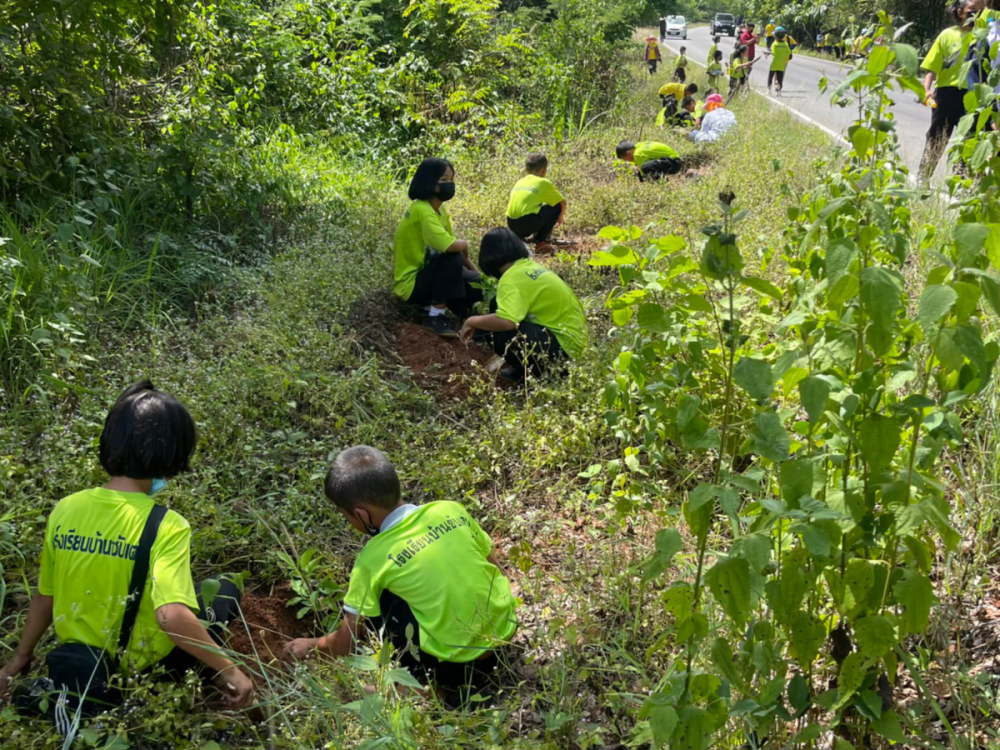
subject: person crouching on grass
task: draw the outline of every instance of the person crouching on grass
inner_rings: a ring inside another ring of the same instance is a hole
[[[583,307],[569,286],[557,275],[532,259],[527,249],[516,235],[503,227],[488,231],[481,243],[479,257],[484,273],[498,280],[496,297],[491,306],[491,314],[469,317],[459,332],[463,341],[470,342],[477,331],[488,331],[493,351],[505,359],[506,365],[500,372],[501,377],[514,382],[522,382],[528,373],[539,376],[567,358],[577,358],[583,353],[587,339],[587,325]]]
[[[352,653],[366,624],[394,647],[403,665],[422,683],[435,685],[447,696],[483,685],[500,663],[503,650],[518,626],[510,584],[492,553],[492,541],[460,503],[439,500],[419,506],[402,501],[400,480],[393,465],[382,452],[370,446],[356,446],[339,453],[325,478],[325,495],[356,530],[371,537],[355,559],[345,600],[343,618],[337,631],[321,638],[299,638],[286,643],[282,655],[285,660],[300,660],[317,653],[341,657]]]
[[[457,337],[457,332],[447,320],[446,312],[449,308],[460,320],[466,317],[474,304],[482,300],[481,290],[475,286],[481,279],[479,270],[469,257],[467,240],[454,238],[450,217],[444,204],[455,196],[454,168],[449,161],[438,158],[428,158],[419,165],[409,185],[408,196],[412,202],[397,227],[394,242],[394,293],[407,302],[422,307],[429,306],[428,314],[423,323],[424,327],[443,337]]]
[[[678,174],[683,170],[684,165],[677,152],[666,144],[650,141],[641,142],[637,144],[630,141],[621,141],[616,148],[616,155],[619,159],[633,163],[638,169],[638,175],[641,182],[647,179],[660,180],[663,176]]]
[[[550,251],[553,246],[547,241],[555,227],[563,223],[568,206],[567,202],[551,181],[546,178],[548,162],[544,154],[535,152],[528,155],[525,168],[526,176],[520,179],[512,189],[507,209],[507,221],[509,229],[521,239],[535,243],[535,253],[543,253]]]
[[[106,417],[99,442],[99,463],[110,477],[102,486],[81,490],[58,501],[48,517],[41,555],[38,587],[30,605],[21,641],[10,661],[0,669],[0,702],[12,679],[30,667],[37,644],[52,624],[59,644],[46,655],[48,675],[16,688],[13,702],[24,712],[39,712],[50,694],[59,731],[65,730],[76,710],[89,717],[120,704],[125,696],[112,682],[113,673],[159,672],[179,682],[188,670],[211,675],[232,707],[246,706],[253,700],[253,683],[221,650],[225,624],[238,616],[240,591],[232,581],[217,579],[217,593],[206,609],[191,576],[191,528],[178,513],[156,504],[152,496],[170,479],[188,471],[197,440],[195,422],[181,402],[141,380],[121,394]],[[65,690],[65,701],[53,697]],[[214,623],[207,630],[202,621]]]

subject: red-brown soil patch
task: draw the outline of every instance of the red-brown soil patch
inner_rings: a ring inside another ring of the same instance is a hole
[[[266,663],[279,658],[283,645],[289,640],[310,635],[309,622],[296,619],[296,608],[285,607],[292,594],[288,586],[279,586],[268,596],[246,592],[241,600],[243,619],[230,624],[231,635],[228,647],[236,652]]]
[[[449,339],[440,337],[432,332],[411,323],[404,323],[400,326],[398,338],[398,354],[404,364],[411,369],[417,382],[426,387],[433,387],[443,398],[467,399],[475,382],[493,382],[494,378],[484,369],[492,357],[492,352],[480,345],[473,343],[467,345],[455,338]]]

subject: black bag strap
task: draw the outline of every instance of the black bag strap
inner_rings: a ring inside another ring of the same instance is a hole
[[[146,520],[136,551],[129,587],[129,591],[118,642],[118,652],[123,653],[127,648],[135,625],[146,580],[149,574],[151,550],[157,536],[159,527],[168,510],[165,506],[154,504]]]

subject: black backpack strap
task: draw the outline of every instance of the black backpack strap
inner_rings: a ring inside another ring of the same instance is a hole
[[[118,653],[123,653],[127,648],[135,625],[146,580],[149,574],[151,550],[157,536],[159,527],[168,510],[165,506],[155,504],[147,517],[136,551],[127,600],[118,642]]]

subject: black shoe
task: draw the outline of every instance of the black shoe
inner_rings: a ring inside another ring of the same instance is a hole
[[[450,324],[444,315],[426,317],[421,326],[433,332],[442,337],[449,338],[457,338],[459,334]]]

